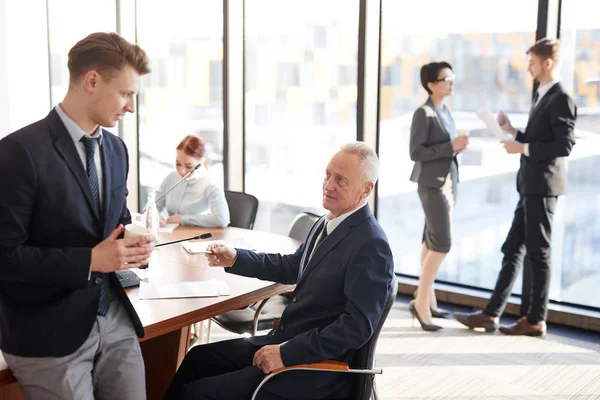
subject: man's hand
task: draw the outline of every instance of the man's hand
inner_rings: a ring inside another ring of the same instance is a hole
[[[505,149],[508,154],[523,154],[524,150],[524,144],[514,140],[504,140],[500,142],[503,143]]]
[[[175,214],[170,216],[169,216],[166,221],[166,223],[172,224],[173,223],[181,224],[181,215],[179,214]]]
[[[207,247],[206,256],[209,262],[209,266],[214,267],[229,267],[233,265],[237,257],[237,251],[235,248],[221,244],[212,244]]]
[[[279,345],[266,345],[259,350],[255,353],[253,361],[253,365],[259,368],[266,374],[270,373],[274,370],[285,367],[282,360]]]
[[[150,256],[154,248],[154,239],[153,235],[131,237],[124,239],[118,239],[119,235],[125,231],[123,225],[119,225],[104,241],[92,248],[91,257],[91,270],[94,271],[107,273],[119,270],[139,267],[148,264]]]
[[[517,132],[517,130],[513,127],[508,118],[503,111],[500,111],[498,115],[497,120],[498,123],[502,129],[510,134],[514,137],[516,136]]]

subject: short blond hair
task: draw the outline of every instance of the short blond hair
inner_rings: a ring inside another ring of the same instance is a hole
[[[113,32],[98,32],[89,35],[75,44],[68,53],[68,67],[71,81],[76,81],[91,70],[97,71],[105,80],[109,81],[120,71],[127,65],[129,65],[136,70],[139,75],[144,75],[150,72],[147,54],[136,44],[130,43],[118,34]]]

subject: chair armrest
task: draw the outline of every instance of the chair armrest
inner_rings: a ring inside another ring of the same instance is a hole
[[[335,371],[339,371],[341,372],[350,370],[348,364],[344,362],[331,360],[327,360],[319,363],[304,364],[300,364],[288,367],[284,367],[273,370],[272,373],[275,374],[282,372],[285,372],[289,370],[299,369],[304,370],[312,370]]]
[[[330,372],[347,373],[368,374],[372,375],[377,374],[382,374],[381,368],[367,369],[351,369],[347,363],[333,360],[327,360],[320,363],[302,364],[277,369],[266,375],[256,388],[251,399],[251,400],[255,400],[256,397],[259,391],[267,381],[281,373],[297,370],[308,370]]]

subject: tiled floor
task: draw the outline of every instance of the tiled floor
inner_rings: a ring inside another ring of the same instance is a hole
[[[512,337],[499,333],[491,334],[470,331],[453,320],[435,320],[445,328],[439,332],[423,332],[416,321],[414,328],[407,307],[409,298],[399,297],[389,316],[378,343],[377,365],[383,368],[383,374],[377,377],[379,396],[382,400],[456,400],[460,399],[521,400],[557,400],[570,399],[585,400],[600,399],[600,335],[557,326],[550,326],[546,338]],[[212,342],[235,336],[213,325]]]

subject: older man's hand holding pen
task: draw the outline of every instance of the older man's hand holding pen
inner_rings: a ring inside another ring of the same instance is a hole
[[[209,266],[214,267],[231,267],[234,263],[237,257],[237,251],[235,248],[221,244],[212,244],[207,247],[205,254],[209,263]]]

